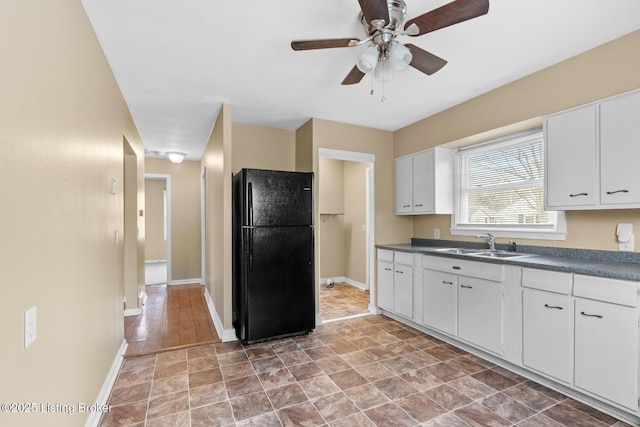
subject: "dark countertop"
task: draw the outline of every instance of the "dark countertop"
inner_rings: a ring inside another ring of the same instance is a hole
[[[487,248],[486,244],[470,242],[422,239],[412,239],[412,244],[380,244],[375,246],[378,248],[437,256],[470,260],[474,261],[512,265],[531,268],[626,280],[640,281],[640,254],[632,252],[623,252],[532,246],[518,246],[517,252],[525,256],[512,258],[496,258],[482,257],[465,254],[457,254],[442,252],[442,248],[465,248],[482,250]],[[495,244],[497,249],[506,250],[508,245]]]

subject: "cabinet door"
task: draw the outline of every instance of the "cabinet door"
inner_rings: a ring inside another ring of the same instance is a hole
[[[435,177],[434,164],[434,150],[419,153],[413,156],[413,211],[416,213],[433,213],[435,209],[434,203],[435,197],[435,192],[434,181]]]
[[[596,106],[589,106],[555,115],[547,118],[545,124],[545,203],[550,208],[576,208],[594,206],[596,202],[596,160],[597,144],[596,121]]]
[[[394,264],[394,312],[401,315],[409,318],[413,318],[413,268],[414,267],[400,264]]]
[[[575,298],[575,386],[610,400],[635,411],[638,409],[638,316],[637,309],[608,303]]]
[[[606,205],[617,204],[640,204],[640,168],[638,168],[637,161],[640,157],[640,91],[632,94],[613,99],[602,103],[600,107],[600,160],[601,164],[600,177],[601,182],[600,193],[601,203]]]
[[[529,367],[568,383],[572,383],[572,365],[573,356],[572,351],[573,347],[571,325],[571,309],[569,296],[531,289],[523,289],[523,364]]]
[[[458,337],[498,354],[502,353],[502,287],[501,283],[466,277],[458,276]]]
[[[412,169],[412,156],[395,159],[395,208],[396,214],[405,214],[412,213],[413,200],[412,187],[413,174]]]
[[[382,308],[389,310],[393,310],[394,308],[393,300],[394,294],[394,280],[393,263],[385,261],[378,261],[377,301],[377,305]]]
[[[457,332],[456,324],[457,290],[457,276],[453,274],[424,269],[423,272],[423,324],[433,328],[455,336]]]

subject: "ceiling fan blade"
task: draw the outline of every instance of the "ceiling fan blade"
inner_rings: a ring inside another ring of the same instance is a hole
[[[430,32],[455,24],[486,14],[489,9],[489,0],[456,0],[452,2],[410,20],[405,25],[405,30],[414,23],[419,27],[419,32],[413,36],[418,36]]]
[[[365,17],[367,23],[368,23],[374,27],[378,27],[379,26],[374,24],[374,21],[383,21],[380,26],[380,28],[385,26],[390,22],[388,5],[386,0],[358,0],[364,17]]]
[[[428,75],[432,75],[446,65],[447,61],[412,44],[404,44],[411,52],[413,57],[409,65],[418,70]]]
[[[354,66],[344,79],[341,84],[344,85],[350,85],[359,83],[361,81],[365,74],[356,67],[358,66]]]
[[[333,48],[348,47],[355,46],[360,40],[356,38],[342,38],[340,39],[329,39],[307,40],[295,40],[291,42],[292,49],[296,51],[316,49]]]

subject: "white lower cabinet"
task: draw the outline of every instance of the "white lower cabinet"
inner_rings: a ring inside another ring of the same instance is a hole
[[[636,308],[579,298],[575,298],[575,386],[636,411],[638,407],[638,314]]]
[[[422,306],[423,314],[423,324],[452,335],[457,335],[457,284],[458,280],[457,276],[453,274],[430,270],[423,270],[423,302]]]
[[[573,354],[571,320],[571,305],[569,296],[540,290],[524,288],[522,299],[523,331],[523,364],[528,367],[567,383],[572,383]]]
[[[396,313],[409,318],[413,318],[413,268],[412,266],[395,263],[394,266],[394,305],[393,309]]]
[[[377,267],[377,306],[384,309],[409,318],[413,317],[414,292],[413,285],[413,253],[379,249],[377,252],[378,256]]]
[[[458,288],[458,337],[495,353],[502,353],[502,319],[503,314],[502,301],[502,283],[467,277],[459,277]]]
[[[377,305],[382,308],[390,310],[393,310],[394,298],[394,281],[393,262],[383,261],[378,260],[377,295]]]

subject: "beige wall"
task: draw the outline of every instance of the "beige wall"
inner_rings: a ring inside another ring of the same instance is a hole
[[[149,179],[145,179],[145,205],[144,209],[145,225],[145,260],[162,260],[167,258],[167,245],[164,236],[164,193],[166,186],[166,180]],[[150,169],[147,165],[147,174]]]
[[[201,169],[200,162],[186,160],[179,164],[174,164],[167,159],[159,158],[145,158],[145,172],[151,174],[170,175],[171,189],[170,193],[171,201],[171,280],[175,281],[184,280],[193,280],[198,281],[201,276],[201,235],[200,231],[201,223]],[[165,257],[157,258],[147,253],[145,259],[160,259]],[[147,210],[146,215],[153,214]]]
[[[231,106],[223,104],[213,128],[201,160],[201,168],[205,168],[206,178],[206,242],[206,277],[203,281],[207,287],[217,314],[220,326],[227,330],[232,329],[231,282],[231,267],[232,263],[231,242],[231,179],[232,111]]]
[[[540,116],[640,87],[640,30],[614,41],[487,93],[395,132],[394,137],[394,155],[399,156],[431,147],[463,139],[473,140],[473,135],[482,134],[489,137],[502,127],[524,122],[526,127],[540,125]],[[563,241],[533,240],[517,240],[521,243],[540,245],[611,250],[616,250],[615,227],[618,222],[629,222],[640,228],[640,210],[612,210],[583,212],[576,211],[567,213],[567,238]],[[453,237],[449,234],[450,215],[425,215],[413,217],[413,237],[432,238],[434,228],[440,228],[442,239],[474,239],[457,236]]]
[[[346,252],[347,242],[345,228],[345,198],[344,161],[335,159],[319,158],[318,183],[320,221],[315,233],[320,238],[320,266],[320,277],[325,278],[346,276],[346,265],[347,259]]]
[[[233,123],[232,128],[233,149],[232,170],[234,174],[243,168],[282,170],[290,171],[295,170],[295,131],[257,126],[238,123]]]
[[[45,1],[33,0],[26,2],[3,2],[0,18],[0,37],[3,57],[0,84],[0,175],[2,179],[0,221],[3,284],[0,288],[0,379],[0,402],[24,402],[74,404],[95,402],[123,339],[124,256],[123,225],[123,134],[138,157],[144,155],[141,140],[107,62],[80,2],[76,0]],[[85,425],[87,414],[20,414],[0,413],[0,425],[14,427],[39,425],[72,427]],[[24,312],[35,305],[37,309],[37,340],[26,350],[23,345]],[[111,194],[111,179],[117,179],[117,193]],[[120,243],[116,245],[115,232],[120,233]]]
[[[345,215],[346,249],[347,255],[345,276],[360,283],[366,284],[366,232],[363,231],[363,227],[366,223],[366,171],[369,164],[359,162],[345,161],[344,166],[345,188],[344,193]],[[321,254],[327,252],[321,248]]]

